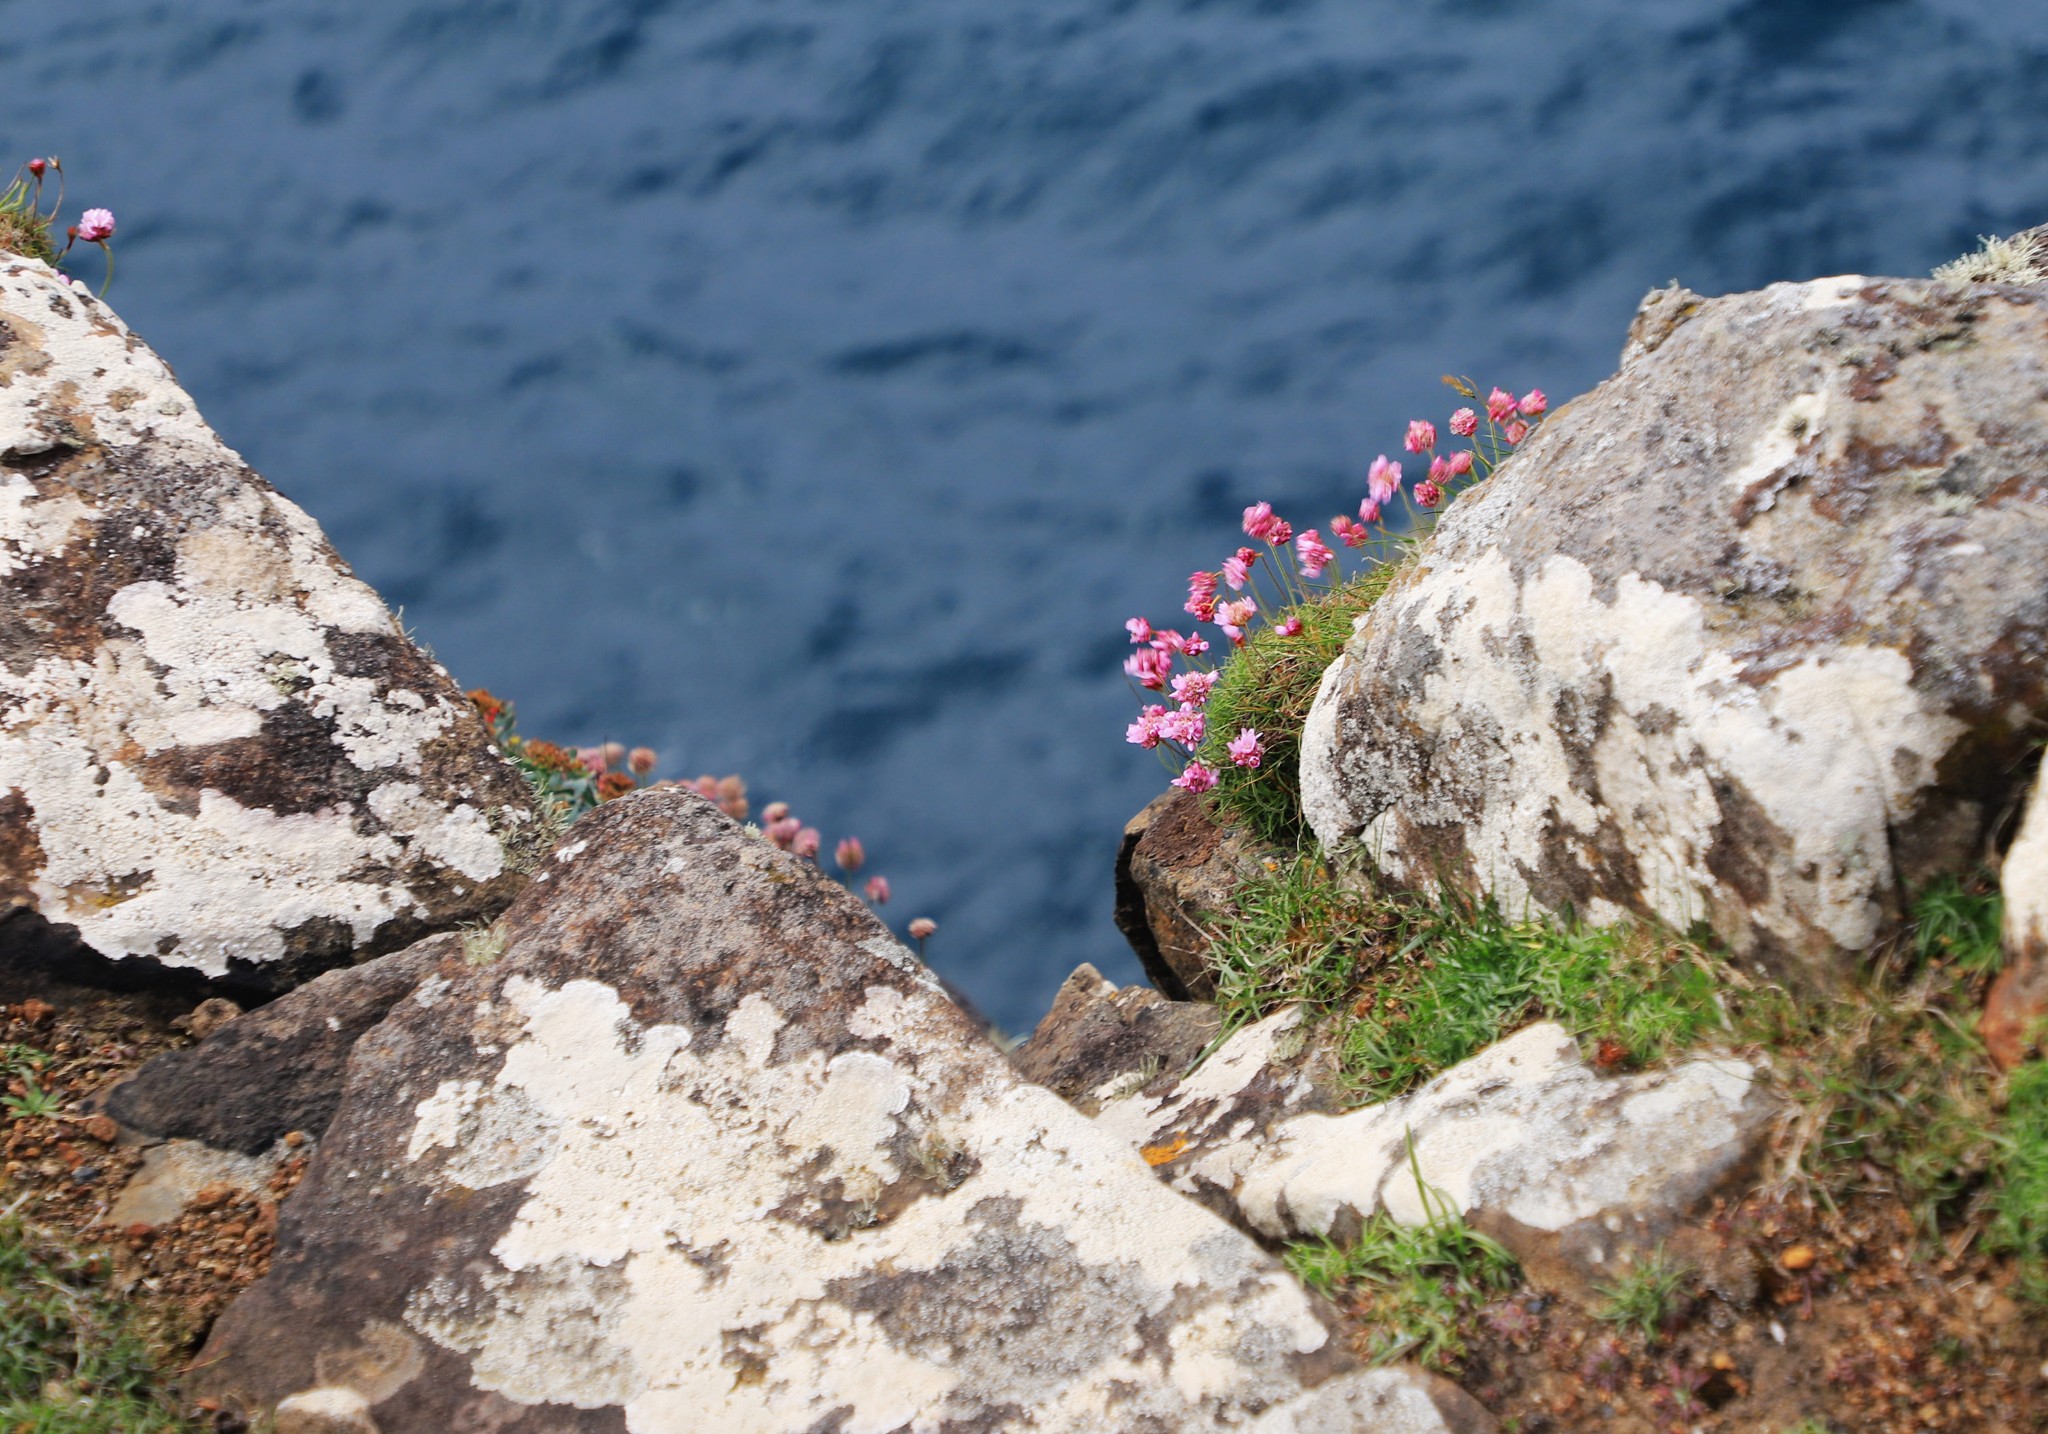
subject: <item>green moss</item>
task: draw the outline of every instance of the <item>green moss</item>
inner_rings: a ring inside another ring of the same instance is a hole
[[[105,1260],[69,1252],[19,1219],[0,1219],[0,1430],[33,1434],[172,1434],[198,1428],[183,1418],[167,1387],[167,1373],[133,1310],[114,1299],[104,1286]]]
[[[1397,543],[1379,565],[1319,598],[1289,609],[1303,624],[1301,633],[1287,637],[1262,624],[1229,659],[1207,704],[1207,734],[1197,758],[1220,774],[1212,798],[1227,822],[1243,824],[1269,845],[1292,848],[1306,836],[1298,779],[1301,735],[1322,676],[1351,637],[1353,620],[1370,609],[1391,584],[1404,562],[1409,548]],[[1223,747],[1245,727],[1259,731],[1266,749],[1258,768],[1237,768]]]
[[[2012,1255],[2019,1264],[2021,1294],[2034,1304],[2048,1306],[2048,1062],[2038,1060],[2026,1063],[2012,1073],[2007,1086],[2007,1101],[1992,1170],[1994,1193],[1989,1203],[1991,1218],[1985,1233],[1990,1249]]]

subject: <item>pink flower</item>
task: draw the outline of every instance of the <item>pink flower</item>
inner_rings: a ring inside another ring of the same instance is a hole
[[[1370,466],[1368,477],[1369,490],[1373,503],[1383,504],[1389,501],[1398,493],[1402,478],[1401,464],[1390,462],[1385,455],[1379,455]]]
[[[603,747],[581,747],[574,750],[575,758],[593,774],[603,774],[606,770],[605,753]]]
[[[1442,491],[1435,482],[1426,481],[1416,486],[1414,496],[1417,503],[1425,509],[1434,508],[1442,499]]]
[[[1206,729],[1206,719],[1200,708],[1184,703],[1179,708],[1164,715],[1159,722],[1160,735],[1166,740],[1174,742],[1191,751],[1201,743]]]
[[[1511,445],[1518,444],[1527,436],[1530,426],[1525,422],[1518,419],[1507,424],[1502,432],[1507,443]]]
[[[1154,649],[1171,652],[1181,652],[1185,650],[1186,638],[1176,630],[1156,630],[1151,637],[1150,644]]]
[[[1348,547],[1356,548],[1364,545],[1368,540],[1367,529],[1361,524],[1343,515],[1338,515],[1331,520],[1330,527],[1332,534]]]
[[[1519,403],[1519,410],[1524,416],[1533,417],[1543,414],[1547,408],[1547,398],[1539,388],[1523,396]]]
[[[1274,520],[1273,510],[1270,503],[1261,501],[1245,509],[1243,515],[1243,530],[1247,536],[1257,539],[1264,539],[1271,527]]]
[[[1335,556],[1333,550],[1323,543],[1317,530],[1311,529],[1303,532],[1295,541],[1296,554],[1302,574],[1309,579],[1319,578]]]
[[[1449,478],[1451,471],[1450,463],[1442,456],[1432,457],[1427,476],[1427,482],[1440,486]]]
[[[1437,440],[1437,434],[1433,424],[1425,420],[1412,420],[1408,425],[1405,440],[1406,451],[1417,454],[1427,452],[1434,448]]]
[[[1179,673],[1172,681],[1172,697],[1181,704],[1200,705],[1206,701],[1221,675],[1215,671]]]
[[[1191,634],[1182,640],[1181,651],[1191,657],[1199,656],[1207,652],[1210,648],[1209,642],[1198,634]]]
[[[33,176],[40,180],[46,171],[48,162],[42,158],[33,158],[27,162],[27,167]]]
[[[923,942],[933,935],[937,929],[936,923],[930,919],[921,917],[910,922],[907,929],[910,936],[914,939]]]
[[[891,895],[890,885],[886,877],[877,875],[869,878],[865,885],[866,898],[876,906],[888,903]]]
[[[1494,423],[1504,423],[1514,416],[1517,410],[1517,400],[1511,395],[1496,387],[1490,393],[1486,401],[1488,416]]]
[[[1127,727],[1126,741],[1148,749],[1156,747],[1160,739],[1159,724],[1166,711],[1164,705],[1152,704],[1143,708],[1138,719]]]
[[[1476,431],[1478,419],[1474,410],[1468,407],[1454,412],[1449,421],[1450,432],[1461,437],[1471,437]]]
[[[1379,522],[1381,517],[1380,501],[1370,498],[1361,504],[1360,511],[1360,519],[1363,524],[1370,525]]]
[[[1252,599],[1246,598],[1219,605],[1217,616],[1222,624],[1243,627],[1248,625],[1257,611],[1257,603]]]
[[[765,830],[771,841],[780,848],[789,850],[802,831],[801,823],[795,818],[786,815],[768,823]]]
[[[1257,560],[1259,554],[1253,549],[1245,546],[1224,562],[1222,572],[1223,579],[1232,591],[1241,591],[1249,580],[1252,566]]]
[[[763,809],[761,816],[763,823],[771,825],[790,817],[790,806],[785,802],[778,801],[769,804]]]
[[[1201,621],[1212,621],[1214,616],[1218,574],[1201,570],[1189,576],[1189,596],[1183,610]]]
[[[1175,779],[1171,785],[1190,793],[1201,793],[1211,790],[1216,785],[1217,775],[1215,771],[1196,762],[1190,762],[1179,777]]]
[[[102,243],[114,234],[116,225],[113,213],[105,208],[95,208],[84,211],[76,227],[79,240],[90,243]]]
[[[792,841],[790,849],[794,855],[812,860],[817,856],[821,843],[821,837],[817,829],[810,827],[803,827]]]
[[[849,873],[857,871],[864,863],[865,858],[864,847],[857,837],[848,837],[840,840],[835,846],[835,860],[841,869]]]
[[[642,746],[632,749],[627,758],[627,766],[636,776],[646,776],[658,765],[658,756],[653,749]]]
[[[1244,768],[1259,768],[1265,749],[1261,736],[1255,729],[1245,728],[1240,731],[1239,736],[1226,744],[1226,749],[1235,765]]]
[[[1283,519],[1276,518],[1268,534],[1268,540],[1277,547],[1283,547],[1292,539],[1294,532],[1290,523]]]
[[[1167,677],[1172,665],[1172,658],[1169,653],[1149,647],[1131,653],[1124,663],[1124,671],[1142,687],[1152,690],[1164,690],[1167,684]]]
[[[1153,635],[1153,629],[1146,618],[1140,616],[1126,620],[1124,625],[1133,644],[1143,644],[1149,642]]]
[[[1473,465],[1473,454],[1468,450],[1459,450],[1451,455],[1448,461],[1448,468],[1451,476],[1461,476],[1472,471]]]
[[[1275,632],[1282,636],[1290,637],[1299,634],[1302,630],[1302,621],[1299,616],[1291,614],[1275,625]]]

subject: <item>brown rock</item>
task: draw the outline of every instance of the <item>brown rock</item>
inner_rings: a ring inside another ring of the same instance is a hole
[[[323,1132],[340,1099],[349,1054],[358,1038],[437,971],[459,973],[463,968],[461,935],[445,932],[398,953],[324,975],[277,1000],[217,1026],[199,1045],[158,1055],[105,1095],[104,1110],[124,1125],[157,1137],[194,1139],[220,1149],[258,1155],[292,1132]]]
[[[1155,799],[1127,825],[1117,867],[1117,922],[1156,987],[1172,1000],[1212,1000],[1216,989],[1207,956],[1210,928],[1228,911],[1236,887],[1255,867],[1262,848],[1245,832],[1218,824],[1205,797],[1175,791]]]
[[[2048,1029],[2048,961],[2024,956],[2010,963],[1991,984],[1979,1022],[1979,1033],[1993,1061],[2004,1071],[2016,1068],[2040,1047],[2043,1029]]]
[[[356,1045],[343,1102],[281,1218],[276,1262],[218,1321],[190,1379],[196,1393],[268,1409],[323,1389],[351,1390],[385,1433],[763,1430],[950,1428],[1067,1430],[1239,1428],[1251,1434],[1366,1428],[1420,1434],[1492,1427],[1470,1399],[1414,1370],[1358,1368],[1328,1311],[1249,1239],[1171,1191],[1053,1094],[1024,1081],[864,906],[816,868],[743,831],[692,792],[629,795],[587,816],[502,920],[503,950],[428,1003],[405,999]]]
[[[1221,1032],[1221,1014],[1211,1004],[1169,1000],[1155,990],[1134,986],[1120,988],[1103,978],[1093,965],[1083,963],[1062,984],[1049,1011],[1029,1039],[1012,1052],[1012,1063],[1024,1078],[1051,1089],[1083,1113],[1093,1116],[1105,1099],[1142,1089],[1154,1080],[1175,1081]]]
[[[206,425],[170,371],[107,307],[35,262],[0,254],[0,912],[0,956],[44,960],[65,932],[77,953],[147,974],[273,993],[356,958],[400,948],[427,932],[496,912],[515,892],[541,831],[526,783],[493,749],[475,709],[338,556],[312,520],[247,467]]]
[[[1664,295],[1613,378],[1556,413],[1492,478],[1457,501],[1327,674],[1303,736],[1303,805],[1320,841],[1415,889],[1446,879],[1493,895],[1503,908],[1707,923],[1729,946],[1786,974],[1833,980],[1898,927],[1901,893],[1976,864],[2048,717],[2048,409],[2048,294],[2037,288],[1847,277],[1704,300]]]
[[[171,1025],[198,1040],[204,1040],[217,1030],[242,1014],[242,1008],[234,1002],[214,996],[203,1001],[189,1013],[172,1021]]]

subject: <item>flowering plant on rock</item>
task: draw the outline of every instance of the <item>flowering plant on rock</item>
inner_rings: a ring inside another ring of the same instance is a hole
[[[59,267],[72,248],[81,242],[101,248],[107,266],[99,294],[104,296],[113,271],[113,255],[110,241],[117,227],[113,212],[102,207],[83,210],[76,223],[65,228],[66,242],[62,250],[57,249],[51,236],[63,200],[64,178],[61,162],[54,156],[29,159],[22,165],[6,188],[0,191],[0,247]],[[47,212],[42,208],[46,177],[56,175],[56,193]],[[60,273],[67,283],[78,282]]]
[[[1427,533],[1455,494],[1487,478],[1528,436],[1549,408],[1540,389],[1517,397],[1496,386],[1483,400],[1468,379],[1444,379],[1468,402],[1448,416],[1446,441],[1432,421],[1417,419],[1407,424],[1401,461],[1382,453],[1369,465],[1358,513],[1334,515],[1324,527],[1300,529],[1262,500],[1243,510],[1241,544],[1214,569],[1191,573],[1183,610],[1198,623],[1193,631],[1156,627],[1143,615],[1124,623],[1134,649],[1123,665],[1142,702],[1126,741],[1157,752],[1175,774],[1172,785],[1190,793],[1206,793],[1268,840],[1286,844],[1301,832],[1297,770],[1299,734],[1322,673],[1348,640],[1354,619],[1384,592],[1411,544]]]

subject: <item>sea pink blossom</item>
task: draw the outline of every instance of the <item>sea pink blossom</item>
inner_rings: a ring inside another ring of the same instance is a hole
[[[636,776],[645,776],[654,770],[658,762],[658,755],[653,749],[643,746],[633,748],[627,756],[627,765]]]
[[[1206,718],[1200,709],[1184,702],[1180,707],[1164,715],[1159,721],[1159,730],[1162,738],[1176,743],[1190,750],[1200,745],[1206,730]]]
[[[1431,459],[1427,477],[1428,482],[1441,486],[1449,477],[1451,473],[1450,462],[1444,456],[1438,456]]]
[[[1201,621],[1210,621],[1214,619],[1218,574],[1206,571],[1198,571],[1189,576],[1189,596],[1183,610]]]
[[[1415,487],[1414,494],[1416,502],[1425,509],[1435,508],[1442,498],[1442,492],[1438,485],[1426,480]]]
[[[1290,637],[1299,634],[1302,630],[1302,621],[1299,616],[1291,614],[1275,625],[1274,631],[1279,635]]]
[[[1334,558],[1334,552],[1322,542],[1319,532],[1313,528],[1303,532],[1295,541],[1296,555],[1302,574],[1309,579],[1318,579]]]
[[[764,830],[774,844],[783,849],[790,849],[802,830],[802,825],[798,819],[786,815],[768,823]]]
[[[1232,557],[1225,560],[1222,571],[1223,579],[1232,591],[1241,591],[1250,579],[1251,568],[1258,558],[1256,550],[1242,546]]]
[[[1460,450],[1450,455],[1447,468],[1452,476],[1461,476],[1470,472],[1473,467],[1473,454],[1468,450]]]
[[[1243,530],[1246,535],[1256,539],[1265,539],[1274,521],[1274,514],[1270,503],[1261,501],[1245,509],[1243,515]]]
[[[1411,420],[1408,425],[1405,440],[1405,448],[1412,453],[1419,454],[1433,450],[1437,440],[1437,434],[1433,424],[1425,420]]]
[[[1490,393],[1486,401],[1488,416],[1494,423],[1505,423],[1516,414],[1518,405],[1515,397],[1496,387]]]
[[[914,939],[922,942],[930,938],[937,931],[937,924],[929,918],[917,918],[910,922],[907,929],[909,935]]]
[[[1160,738],[1159,723],[1167,710],[1163,705],[1151,704],[1142,709],[1138,719],[1127,727],[1126,741],[1148,749],[1157,747]]]
[[[1176,630],[1155,630],[1149,645],[1158,650],[1177,653],[1186,651],[1187,638]]]
[[[1343,515],[1338,515],[1331,520],[1330,527],[1331,533],[1347,546],[1354,548],[1363,546],[1369,539],[1367,529],[1361,524]]]
[[[1518,406],[1521,413],[1526,416],[1533,417],[1543,414],[1547,408],[1547,396],[1540,390],[1532,390],[1521,399]]]
[[[1215,771],[1196,762],[1190,762],[1179,777],[1170,784],[1189,793],[1201,793],[1213,789],[1216,784],[1217,776]]]
[[[1210,643],[1198,634],[1191,634],[1182,640],[1181,651],[1189,657],[1196,657],[1210,651]]]
[[[39,180],[43,177],[48,166],[46,160],[42,158],[33,158],[27,162],[27,167],[33,176]]]
[[[864,863],[865,858],[864,847],[857,837],[847,837],[841,839],[835,846],[835,860],[839,867],[850,874],[858,870]]]
[[[1503,435],[1507,443],[1511,445],[1518,444],[1527,436],[1530,427],[1526,422],[1519,420],[1508,422],[1503,431]]]
[[[1255,729],[1243,728],[1238,737],[1226,744],[1226,749],[1235,765],[1244,768],[1258,768],[1266,750],[1260,735]]]
[[[1478,421],[1476,412],[1467,406],[1459,409],[1453,413],[1449,421],[1450,430],[1455,436],[1470,437],[1475,433]]]
[[[877,875],[869,878],[865,884],[865,892],[868,900],[876,906],[888,903],[891,893],[890,885],[886,877]]]
[[[787,802],[778,801],[769,804],[762,810],[761,817],[764,824],[771,825],[790,817],[790,808]]]
[[[605,773],[607,766],[603,747],[581,747],[574,750],[575,758],[593,774]]]
[[[1217,671],[1196,671],[1176,675],[1172,681],[1172,696],[1177,702],[1199,706],[1207,700],[1220,675]]]
[[[1171,654],[1149,647],[1131,653],[1124,663],[1124,671],[1142,687],[1153,690],[1164,690],[1172,663]]]
[[[821,844],[821,836],[817,829],[804,826],[792,841],[790,848],[793,854],[803,858],[814,859],[818,854]]]
[[[1267,540],[1277,547],[1283,547],[1295,536],[1290,522],[1276,517],[1267,535]]]
[[[95,208],[83,211],[76,229],[79,240],[90,243],[102,243],[114,234],[116,225],[113,213],[105,208]]]
[[[1401,464],[1389,461],[1383,453],[1377,457],[1369,468],[1368,484],[1372,502],[1383,505],[1397,495],[1402,479]]]
[[[1147,619],[1142,616],[1126,619],[1125,625],[1132,644],[1145,644],[1153,638],[1153,630]]]
[[[1379,522],[1381,517],[1381,508],[1379,500],[1368,498],[1360,506],[1360,519],[1362,523],[1368,526]]]

